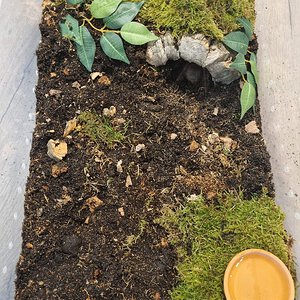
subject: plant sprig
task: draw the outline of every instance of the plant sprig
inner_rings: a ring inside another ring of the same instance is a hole
[[[73,41],[76,47],[78,58],[88,71],[91,72],[95,57],[96,49],[96,44],[94,39],[85,25],[86,23],[94,30],[101,33],[99,43],[104,53],[109,57],[113,59],[122,61],[128,64],[130,63],[125,51],[123,40],[132,45],[141,45],[151,41],[155,41],[159,38],[147,29],[143,24],[133,21],[136,16],[139,12],[144,2],[122,2],[122,0],[93,0],[90,5],[85,5],[85,12],[92,16],[91,17],[81,16],[82,24],[79,26],[78,20],[68,14],[60,24],[60,29],[63,37]],[[76,6],[84,4],[86,0],[66,0],[67,4]],[[98,28],[91,22],[95,19],[102,19],[103,24],[103,28]]]
[[[240,120],[242,119],[248,110],[255,106],[256,95],[258,80],[257,62],[255,53],[249,51],[249,43],[253,37],[253,27],[251,23],[247,19],[243,18],[238,18],[238,22],[240,23],[244,30],[232,32],[224,37],[223,42],[226,46],[238,53],[237,54],[234,61],[230,64],[230,68],[234,69],[241,73],[244,83],[240,96],[241,110]],[[245,57],[250,54],[250,58],[248,61]]]

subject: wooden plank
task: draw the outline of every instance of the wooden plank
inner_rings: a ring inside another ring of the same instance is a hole
[[[263,132],[267,147],[270,154],[277,202],[286,213],[286,228],[295,240],[294,245],[294,251],[298,264],[297,268],[298,278],[300,274],[300,71],[300,9],[299,0],[256,0],[256,9],[257,13],[256,28],[259,43],[258,64],[260,74],[259,95],[263,125]]]
[[[34,125],[35,107],[35,97],[33,89],[36,83],[36,60],[35,53],[40,37],[38,25],[41,13],[41,1],[31,0],[0,0],[0,26],[1,30],[0,39],[0,153],[0,268],[0,299],[14,299],[15,266],[21,249],[21,233],[23,214],[23,207],[25,184],[28,173],[29,159],[29,153],[31,145],[31,137]]]

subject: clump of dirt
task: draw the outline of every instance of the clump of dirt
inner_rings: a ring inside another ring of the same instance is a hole
[[[109,59],[97,49],[94,70],[98,75],[93,79],[80,64],[70,42],[62,39],[57,27],[62,13],[62,6],[45,8],[41,26],[42,40],[37,53],[38,59],[39,79],[36,91],[37,99],[37,114],[31,154],[30,174],[28,179],[25,203],[25,219],[23,229],[23,249],[17,269],[16,299],[170,299],[169,292],[177,281],[175,266],[176,252],[166,241],[167,233],[153,220],[161,215],[161,209],[164,204],[179,205],[188,195],[201,193],[209,201],[214,201],[219,192],[242,189],[246,198],[253,194],[260,194],[264,186],[272,193],[272,188],[269,158],[261,134],[247,134],[244,125],[255,119],[260,128],[259,112],[253,117],[250,112],[243,121],[239,122],[239,83],[212,87],[203,95],[195,88],[187,86],[183,80],[179,84],[173,81],[171,66],[155,69],[145,62],[145,47],[127,46],[126,51],[131,62],[130,66]],[[111,109],[113,113],[106,115],[110,127],[125,135],[121,140],[109,142],[92,139],[85,129],[86,123],[79,120],[74,130],[64,137],[66,122],[90,112],[101,117]],[[68,152],[61,163],[56,162],[47,155],[47,144],[50,139],[66,141]]]

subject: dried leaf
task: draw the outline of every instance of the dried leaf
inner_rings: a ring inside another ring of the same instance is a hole
[[[72,198],[68,195],[67,194],[63,194],[61,198],[62,199],[57,199],[56,202],[57,200],[57,205],[58,207],[62,207],[64,205],[69,204],[67,203],[72,202]]]
[[[67,144],[65,141],[55,140],[50,139],[47,144],[48,152],[47,150],[47,155],[51,158],[57,161],[61,161],[67,154]]]
[[[249,123],[245,125],[245,130],[247,133],[256,134],[260,132],[260,130],[257,125],[256,122],[257,121],[253,121],[249,122]]]
[[[232,139],[231,138],[226,136],[227,137],[220,137],[220,139],[224,144],[224,148],[227,150],[232,150],[236,149],[237,145],[237,142]]]
[[[108,86],[112,83],[111,82],[109,78],[106,76],[105,75],[101,76],[98,80],[98,83],[101,85]]]
[[[52,165],[51,174],[52,176],[56,178],[60,176],[62,174],[67,172],[68,170],[68,166],[64,165],[56,164],[54,165]]]
[[[77,125],[77,119],[75,118],[66,122],[66,126],[64,131],[63,136],[64,137],[68,136],[70,133],[74,131]]]
[[[199,149],[200,146],[199,143],[198,143],[194,140],[193,140],[190,145],[189,148],[190,151],[193,152],[194,152],[198,149]]]
[[[129,186],[132,186],[132,181],[130,176],[129,174],[126,178],[126,182],[125,185],[127,189]]]
[[[104,202],[96,196],[92,196],[94,197],[91,197],[85,200],[85,206],[89,206],[88,207],[91,213],[93,213],[95,210],[97,208],[105,204],[104,203]]]

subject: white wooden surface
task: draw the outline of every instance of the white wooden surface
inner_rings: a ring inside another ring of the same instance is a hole
[[[296,270],[300,279],[300,4],[299,0],[256,0],[256,9],[257,13],[256,28],[259,44],[258,60],[260,75],[259,94],[263,126],[263,132],[267,147],[270,154],[277,202],[286,213],[286,227],[295,240],[294,245],[294,252],[298,265]],[[297,299],[300,299],[300,292],[299,290]]]
[[[34,89],[36,82],[36,60],[35,53],[40,37],[38,26],[41,10],[39,0],[0,0],[0,300],[7,300],[14,299],[15,266],[20,252],[21,242],[21,229],[23,217],[23,196],[28,169],[29,153],[31,145],[31,139],[35,117],[35,100]]]
[[[0,0],[0,242],[0,299],[7,300],[13,299],[14,292],[13,287],[15,265],[19,255],[21,242],[21,229],[23,214],[24,189],[28,170],[29,153],[35,115],[35,98],[33,90],[36,82],[36,65],[35,50],[40,39],[38,25],[41,10],[40,5],[41,0]],[[286,226],[295,239],[294,250],[297,259],[300,263],[300,171],[299,167],[300,159],[300,7],[299,0],[256,0],[257,17],[256,30],[260,44],[259,57],[260,82],[259,91],[263,122],[263,131],[267,146],[270,153],[276,191],[276,199],[286,213]],[[300,277],[300,267],[296,269]]]

